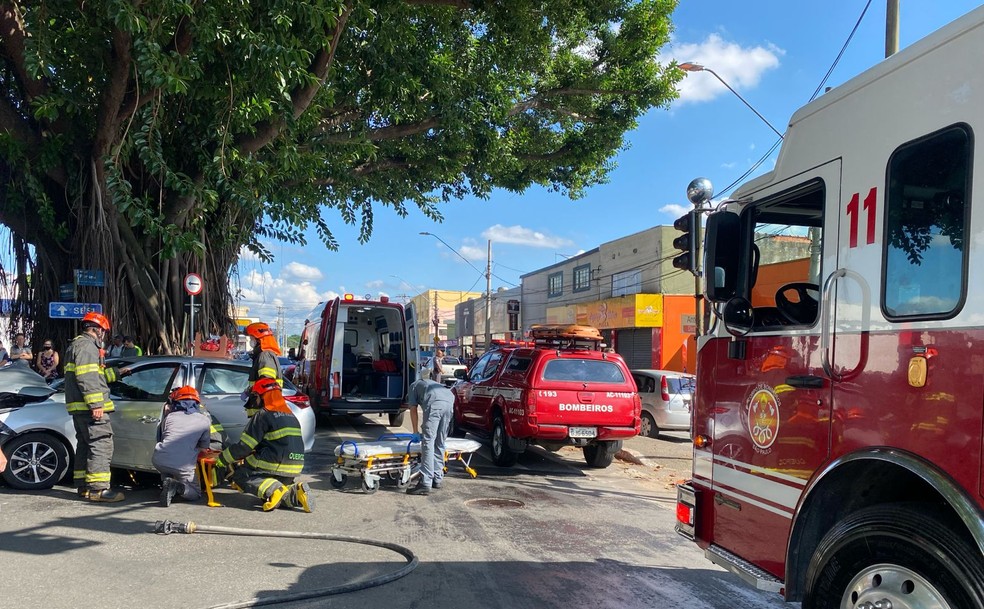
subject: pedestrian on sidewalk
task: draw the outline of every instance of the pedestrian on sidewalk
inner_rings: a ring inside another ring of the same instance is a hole
[[[407,494],[416,495],[428,495],[431,489],[441,489],[443,482],[445,446],[452,415],[454,398],[452,391],[442,383],[430,379],[431,369],[427,366],[421,370],[420,378],[409,387],[407,403],[403,406],[410,409],[411,422],[414,434],[421,433],[417,430],[422,429],[421,445],[422,449],[420,476],[416,484],[407,489]],[[423,415],[422,424],[418,426],[417,406],[422,407]]]

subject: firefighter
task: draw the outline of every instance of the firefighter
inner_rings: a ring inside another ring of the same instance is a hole
[[[268,378],[276,380],[279,386],[283,387],[283,373],[278,358],[281,352],[273,332],[265,322],[253,322],[246,327],[246,334],[251,338],[252,346],[251,355],[253,362],[247,385],[245,408],[248,416],[253,416],[260,407],[250,397],[249,390],[257,381],[263,378]]]
[[[102,340],[111,327],[108,319],[100,313],[89,312],[82,319],[82,333],[73,340],[66,351],[65,378],[64,386],[66,407],[73,419],[77,442],[74,476],[79,496],[93,502],[116,502],[124,500],[124,493],[110,489],[110,465],[114,449],[113,434],[109,413],[114,411],[114,405],[109,396],[108,384],[131,373],[129,369],[105,368]]]
[[[158,429],[158,439],[151,461],[162,476],[161,506],[168,507],[176,495],[188,501],[201,499],[199,485],[194,479],[199,452],[210,448],[210,429],[212,422],[210,415],[203,408],[198,391],[193,386],[182,386],[171,392]]]
[[[312,505],[308,488],[301,482],[294,483],[294,479],[301,474],[304,461],[304,446],[300,426],[283,397],[280,385],[273,378],[261,378],[252,386],[250,399],[259,407],[257,413],[248,420],[238,442],[225,449],[216,460],[216,467],[229,469],[227,477],[238,490],[255,495],[263,501],[263,511],[270,511],[281,505],[301,509],[306,512],[311,512]],[[237,461],[242,461],[241,465],[236,466]]]

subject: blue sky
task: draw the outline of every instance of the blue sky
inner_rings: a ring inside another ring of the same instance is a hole
[[[377,209],[372,240],[360,245],[357,229],[327,215],[340,245],[338,252],[327,251],[312,232],[305,248],[279,243],[267,244],[277,259],[267,266],[247,257],[240,263],[240,302],[254,315],[273,322],[277,304],[284,307],[290,333],[298,330],[307,311],[320,301],[347,292],[400,299],[431,289],[483,291],[487,239],[493,240],[493,289],[520,285],[520,276],[601,244],[656,225],[669,224],[688,208],[685,187],[695,176],[709,177],[719,192],[753,166],[778,139],[774,132],[708,73],[689,73],[681,88],[681,96],[669,110],[657,109],[642,117],[636,130],[626,135],[630,146],[618,156],[608,184],[597,186],[576,202],[536,187],[521,195],[498,190],[487,201],[471,198],[442,205],[444,221],[438,225],[418,211],[403,219],[385,208]],[[836,58],[869,0],[794,3],[787,0],[682,0],[673,17],[673,43],[661,53],[662,60],[693,61],[714,70],[782,132],[795,109],[807,102]],[[884,59],[886,1],[872,0],[858,29],[826,85],[836,86]],[[966,0],[901,0],[900,44],[903,48],[979,5]],[[437,235],[474,264],[475,269],[434,237],[418,235],[422,230]],[[753,175],[770,170],[779,151],[774,152]]]

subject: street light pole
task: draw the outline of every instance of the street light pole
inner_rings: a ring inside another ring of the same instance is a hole
[[[781,133],[745,99],[723,79],[714,71],[700,64],[689,62],[678,64],[678,68],[686,72],[709,72],[750,109],[778,135],[783,140],[783,134]]]
[[[487,352],[491,346],[491,259],[491,240],[488,240],[488,251],[486,273],[486,289],[485,332],[485,348]]]

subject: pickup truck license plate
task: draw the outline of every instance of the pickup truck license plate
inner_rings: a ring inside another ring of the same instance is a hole
[[[593,438],[597,436],[597,428],[593,427],[569,427],[569,437],[574,438]]]

